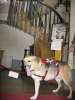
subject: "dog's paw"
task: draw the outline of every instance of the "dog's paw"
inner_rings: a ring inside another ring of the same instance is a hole
[[[72,99],[72,96],[67,96],[68,99]]]
[[[36,100],[38,98],[34,96],[33,96],[29,98],[31,99],[29,100]]]
[[[56,90],[52,90],[53,93],[59,92]]]

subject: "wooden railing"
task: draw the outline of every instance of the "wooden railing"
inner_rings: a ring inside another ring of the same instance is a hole
[[[45,35],[46,33],[48,36],[50,40],[51,38],[50,39],[52,32],[52,28],[53,24],[61,23],[65,23],[61,16],[56,12],[58,11],[54,11],[56,10],[52,8],[43,3],[38,0],[37,1],[35,0],[11,0],[9,10],[8,19],[7,23],[8,21],[8,24],[16,28],[18,28],[24,31],[25,32],[29,33],[31,35],[35,36],[35,33],[37,33],[36,29],[38,29],[38,28],[43,30],[43,34]]]
[[[40,46],[41,44],[43,48],[42,51],[44,48],[48,48],[43,53],[44,55],[47,51],[49,53],[45,55],[53,56],[51,55],[53,55],[49,48],[50,46],[51,39],[53,26],[54,24],[58,24],[60,23],[68,25],[66,23],[60,15],[55,9],[56,8],[53,8],[45,4],[39,0],[11,0],[9,10],[7,22],[9,26],[10,24],[11,26],[19,29],[23,31],[28,34],[32,35],[35,38],[36,44],[34,42],[34,45],[39,45],[40,41],[41,41],[41,42]],[[36,51],[39,52],[39,50]],[[39,56],[38,53],[37,55]],[[45,41],[46,39],[46,43]],[[67,27],[66,28],[67,30]],[[41,40],[40,39],[41,37]]]

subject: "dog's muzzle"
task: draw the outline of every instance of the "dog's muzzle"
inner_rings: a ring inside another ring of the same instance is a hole
[[[27,76],[31,76],[31,71],[30,70],[31,66],[29,65],[24,61],[24,65],[26,70]]]

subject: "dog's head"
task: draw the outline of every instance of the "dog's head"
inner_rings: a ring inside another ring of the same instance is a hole
[[[29,56],[24,58],[24,63],[26,67],[27,76],[31,76],[31,74],[37,72],[41,72],[42,73],[43,72],[44,73],[46,69],[45,66],[46,65],[41,62],[41,58],[34,56]]]
[[[31,66],[33,61],[34,61],[35,57],[36,56],[28,56],[24,58],[24,64],[27,66]]]
[[[23,61],[24,61],[24,65],[26,66],[26,71],[28,76],[32,75],[31,74],[31,71],[36,69],[35,68],[34,66],[36,62],[36,57],[34,56],[28,56],[26,57],[25,57]]]

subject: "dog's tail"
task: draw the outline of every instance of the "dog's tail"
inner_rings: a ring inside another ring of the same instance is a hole
[[[67,75],[68,78],[67,78],[70,86],[72,86],[72,71],[70,66],[68,65],[64,66],[67,68],[65,68]],[[67,69],[67,70],[66,71],[66,69]]]
[[[69,65],[67,64],[62,64],[64,65],[60,65],[61,74],[64,80],[64,82],[68,82],[70,86],[71,84],[72,86],[72,71]]]

